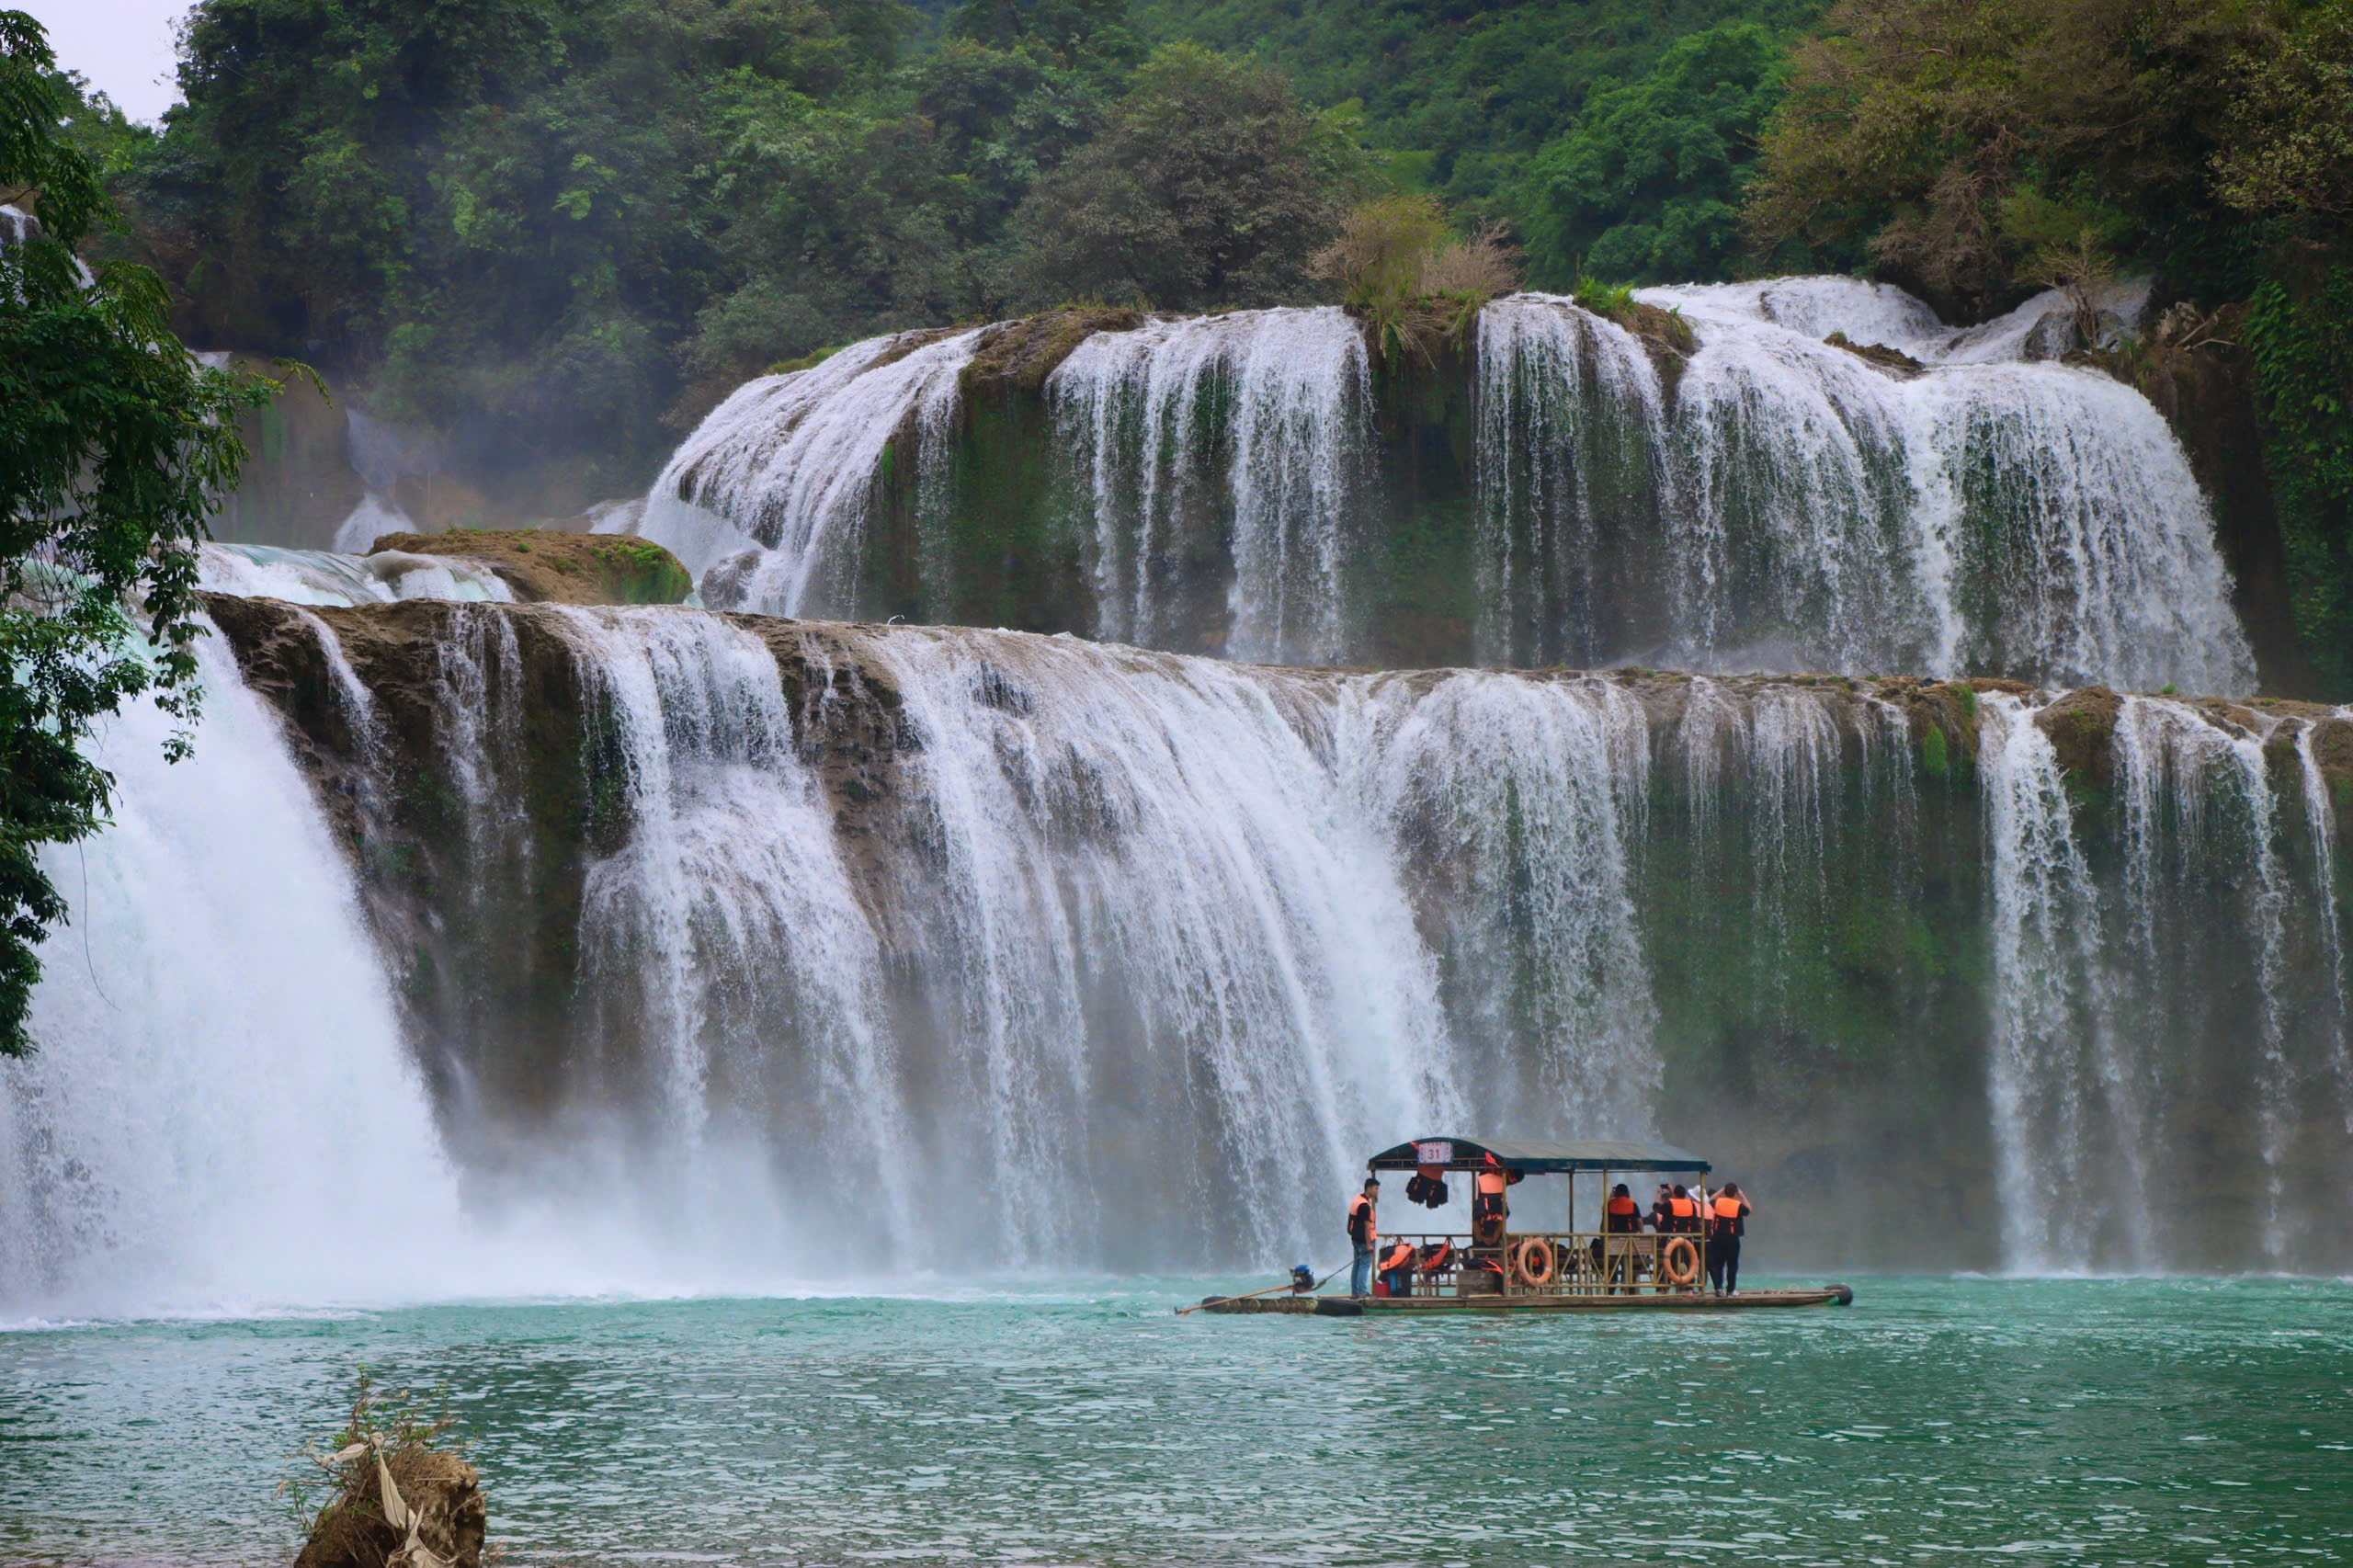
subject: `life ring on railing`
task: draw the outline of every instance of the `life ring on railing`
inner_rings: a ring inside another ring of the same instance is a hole
[[[1557,1256],[1552,1243],[1540,1237],[1531,1237],[1518,1243],[1513,1253],[1515,1273],[1522,1283],[1533,1287],[1541,1287],[1552,1283],[1557,1268]]]
[[[1677,1236],[1668,1242],[1662,1253],[1661,1267],[1667,1279],[1675,1285],[1687,1287],[1695,1284],[1699,1277],[1699,1264],[1698,1249],[1688,1237]]]

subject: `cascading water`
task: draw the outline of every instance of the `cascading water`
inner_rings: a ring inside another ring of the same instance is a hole
[[[196,772],[122,755],[124,823],[91,846],[92,895],[48,954],[49,1052],[5,1074],[7,1306],[433,1291],[502,1275],[444,1233],[538,1235],[558,1289],[613,1277],[579,1260],[620,1246],[648,1283],[1005,1267],[1169,1268],[1329,1256],[1336,1202],[1366,1149],[1417,1130],[1687,1137],[1822,1221],[1785,1240],[1848,1256],[2055,1268],[2311,1263],[2352,1253],[2337,1206],[2347,1079],[2334,829],[2341,719],[2085,693],[2023,696],[1904,681],[1286,672],[1011,633],[730,620],[687,608],[591,609],[412,600],[348,609],[214,600],[223,635],[284,704],[335,825],[324,831],[258,701],[222,670]],[[229,1213],[268,1212],[304,1235],[374,1199],[295,1178],[353,1146],[384,1149],[407,1218],[428,1217],[434,1269],[380,1267],[370,1241],[289,1250]],[[1891,1231],[1880,1199],[1947,1182],[1961,1194],[1945,1225]],[[398,1040],[397,994],[455,1172],[447,1173]],[[260,973],[214,939],[288,956]],[[73,948],[87,933],[99,985],[84,987]],[[347,907],[357,870],[375,947]]]
[[[279,743],[277,715],[244,688],[217,637],[198,644],[208,702],[193,758],[167,767],[162,746],[173,721],[142,703],[108,732],[97,759],[117,776],[114,825],[83,846],[46,852],[45,866],[71,903],[71,920],[44,944],[28,1028],[39,1054],[0,1066],[0,1318],[403,1299],[460,1288],[449,1268],[460,1207],[380,960],[362,927],[347,869],[307,784]]]
[[[1370,472],[1370,369],[1361,331],[1339,310],[1276,310],[1154,322],[1131,332],[1099,334],[1085,341],[1048,381],[1056,444],[1070,456],[1074,502],[1092,523],[1098,636],[1165,647],[1177,635],[1188,563],[1212,553],[1224,535],[1232,568],[1221,646],[1231,657],[1278,664],[1339,663],[1354,644],[1347,571],[1365,511]]]
[[[2252,684],[2252,653],[2234,616],[2208,510],[2179,445],[2144,397],[2097,371],[1992,357],[2023,352],[2025,334],[1957,335],[1886,287],[1826,278],[1643,291],[1643,301],[1683,313],[1699,342],[1662,398],[1630,359],[1629,338],[1560,301],[1521,295],[1489,306],[1481,322],[1483,562],[1506,584],[1517,556],[1551,557],[1560,584],[1536,613],[1500,597],[1482,644],[1503,660],[1644,658],[1698,669],[1913,670],[2231,693]],[[1822,339],[1834,330],[1854,345],[1950,358],[1950,362],[1895,369]],[[1563,421],[1540,390],[1567,384],[1565,399],[1609,444]],[[1617,574],[1601,613],[1575,585],[1605,572]],[[1590,495],[1597,484],[1612,501],[1597,529]]]
[[[1557,297],[1519,294],[1487,304],[1463,343],[1429,360],[1376,360],[1359,324],[1329,307],[1100,323],[1060,318],[874,340],[738,391],[680,449],[650,496],[642,528],[680,553],[714,606],[1011,623],[1180,651],[1291,664],[1470,660],[1520,666],[1642,661],[1711,672],[1892,670],[2227,692],[2249,687],[2254,668],[2208,512],[2180,445],[2146,398],[2104,374],[2052,360],[2073,314],[2052,295],[1979,329],[1952,330],[1900,290],[1838,278],[1782,278],[1768,283],[1645,290],[1637,334]],[[1063,357],[1028,383],[1004,368],[1050,340]]]
[[[1665,425],[1666,398],[1658,369],[1634,335],[1558,298],[1523,294],[1490,305],[1480,315],[1477,392],[1481,653],[1492,664],[1530,665],[1562,662],[1595,643],[1627,644],[1641,633],[1625,618],[1641,615],[1647,590],[1662,579],[1662,521],[1678,513],[1674,473],[1653,434]],[[1712,562],[1691,563],[1703,583],[1711,577]]]
[[[1985,699],[1984,770],[1996,912],[1997,1040],[1988,1066],[2004,1164],[2009,1260],[2018,1267],[2142,1267],[2194,1254],[2211,1240],[2177,1233],[2204,1208],[2228,1207],[2249,1215],[2247,1256],[2279,1267],[2297,1253],[2312,1213],[2301,1196],[2339,1165],[2345,1145],[2312,1112],[2328,1106],[2333,1122],[2349,1086],[2347,1022],[2338,998],[2336,879],[2326,797],[2278,778],[2267,738],[2287,723],[2309,751],[2315,721],[2210,711],[2172,700],[2128,696],[2117,703],[2110,751],[2117,831],[2104,846],[2086,846],[2076,824],[2082,805],[2029,700],[1994,693]],[[2301,869],[2279,797],[2292,789],[2316,812]],[[2078,716],[2047,708],[2063,736]]]
[[[2338,910],[2336,891],[2338,879],[2336,834],[2330,788],[2323,773],[2315,744],[2320,726],[2307,720],[2296,726],[2295,744],[2301,781],[2300,804],[2303,816],[2314,892],[2313,907],[2321,939],[2321,961],[2329,983],[2328,1006],[2335,1022],[2331,1064],[2347,1137],[2353,1139],[2353,981],[2349,981],[2346,918]],[[2337,710],[2338,718],[2353,719],[2353,708]]]
[[[244,596],[264,596],[299,604],[348,606],[418,597],[511,603],[512,594],[504,582],[487,570],[476,570],[463,561],[391,551],[370,555],[209,542],[199,548],[199,585],[209,590]]]
[[[637,530],[671,549],[698,578],[723,561],[724,570],[703,589],[712,606],[786,615],[851,612],[856,608],[861,549],[878,468],[910,417],[937,423],[940,404],[953,405],[959,378],[982,334],[966,330],[949,335],[917,333],[871,340],[841,350],[810,369],[762,378],[741,387],[701,423],[658,476]]]
[[[2100,1093],[2121,1087],[2103,1069],[2116,1059],[2118,1021],[2100,962],[2102,941],[2097,885],[2075,833],[2066,783],[2055,749],[2027,702],[2003,693],[1984,699],[1980,766],[1984,775],[1995,901],[1995,1031],[1989,1053],[1990,1098],[1999,1148],[2005,1260],[2014,1268],[2033,1271],[2079,1265],[2101,1244],[2100,1227],[2121,1221],[2127,1232],[2122,1261],[2137,1265],[2146,1256],[2143,1186],[2116,1179],[2120,1162],[2143,1158],[2148,1131],[2132,1113],[2134,1095]]]

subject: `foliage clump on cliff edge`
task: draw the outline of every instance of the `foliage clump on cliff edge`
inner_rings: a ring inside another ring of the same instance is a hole
[[[1442,342],[1460,343],[1485,303],[1518,287],[1518,257],[1501,223],[1482,223],[1465,237],[1454,233],[1438,201],[1427,194],[1392,194],[1357,207],[1344,221],[1338,237],[1309,259],[1310,276],[1339,285],[1346,309],[1362,324],[1381,357],[1392,361],[1410,357],[1429,362]]]

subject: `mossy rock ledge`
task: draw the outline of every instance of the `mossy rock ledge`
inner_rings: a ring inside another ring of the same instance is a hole
[[[380,537],[368,553],[393,551],[469,561],[506,584],[517,601],[583,605],[676,604],[686,600],[694,585],[684,566],[664,546],[634,536],[582,534],[540,529],[463,530],[432,534],[395,533]]]

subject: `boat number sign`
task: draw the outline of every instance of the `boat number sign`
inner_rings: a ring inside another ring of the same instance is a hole
[[[1447,1165],[1453,1160],[1453,1150],[1450,1141],[1420,1142],[1416,1145],[1416,1165]]]

